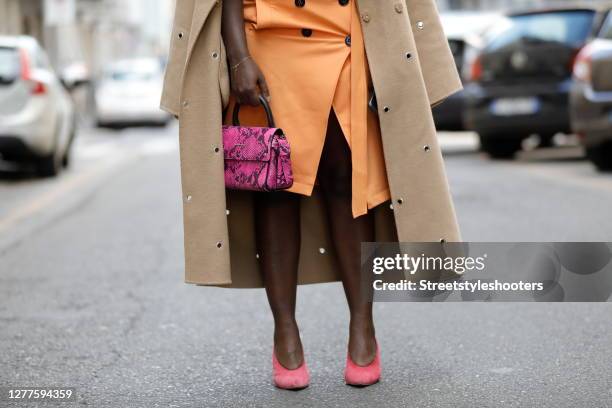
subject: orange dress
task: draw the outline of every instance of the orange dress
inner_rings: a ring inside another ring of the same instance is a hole
[[[244,0],[245,30],[249,52],[264,74],[271,96],[270,104],[277,126],[283,129],[290,144],[294,185],[286,191],[310,196],[316,183],[317,172],[325,139],[330,109],[333,107],[351,151],[352,173],[352,206],[353,218],[365,214],[372,208],[390,199],[390,195],[381,143],[380,131],[376,114],[368,108],[368,88],[371,83],[358,10],[355,0]],[[266,118],[262,107],[242,106],[240,112],[240,124],[247,126],[265,126]],[[225,123],[230,124],[234,101],[232,96]]]

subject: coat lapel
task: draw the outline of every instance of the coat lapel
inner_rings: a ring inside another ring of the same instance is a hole
[[[206,20],[214,6],[220,4],[220,0],[196,0],[196,3],[194,7],[193,18],[191,26],[187,49],[186,62],[185,66],[188,65],[195,45]]]

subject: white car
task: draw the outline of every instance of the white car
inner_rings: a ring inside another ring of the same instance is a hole
[[[46,54],[34,38],[25,36],[12,37],[0,36],[0,158],[10,161],[35,163],[39,174],[46,177],[57,175],[59,171],[69,163],[70,149],[76,133],[76,121],[74,105],[70,96],[50,65]]]
[[[160,59],[148,58],[140,58],[117,61],[107,66],[101,78],[97,84],[95,94],[96,118],[98,126],[116,126],[147,123],[165,125],[170,121],[171,115],[159,109],[159,99],[161,95],[163,84],[163,67]]]

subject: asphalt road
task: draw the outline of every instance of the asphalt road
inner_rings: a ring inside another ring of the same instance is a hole
[[[377,333],[382,352],[383,378],[380,384],[360,390],[345,386],[342,377],[347,341],[347,312],[340,284],[300,287],[298,314],[312,380],[309,388],[299,393],[274,389],[270,380],[272,325],[263,290],[228,290],[190,286],[183,283],[181,208],[176,126],[166,129],[140,129],[121,131],[88,131],[78,142],[74,167],[58,179],[41,181],[24,172],[0,169],[0,386],[76,387],[79,404],[100,407],[287,407],[291,406],[334,407],[612,407],[612,309],[609,304],[432,304],[376,303]],[[598,175],[588,163],[580,160],[581,150],[573,147],[524,153],[517,162],[492,162],[477,152],[472,134],[441,135],[447,158],[447,168],[465,241],[612,241],[612,176]]]

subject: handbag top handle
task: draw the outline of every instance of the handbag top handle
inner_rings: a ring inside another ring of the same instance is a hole
[[[267,101],[264,96],[260,94],[259,96],[259,100],[261,104],[265,109],[268,122],[268,126],[271,128],[276,128],[275,124],[271,109]],[[240,126],[239,119],[238,114],[239,116],[239,112],[241,105],[237,102],[235,102],[232,118],[233,126]]]

